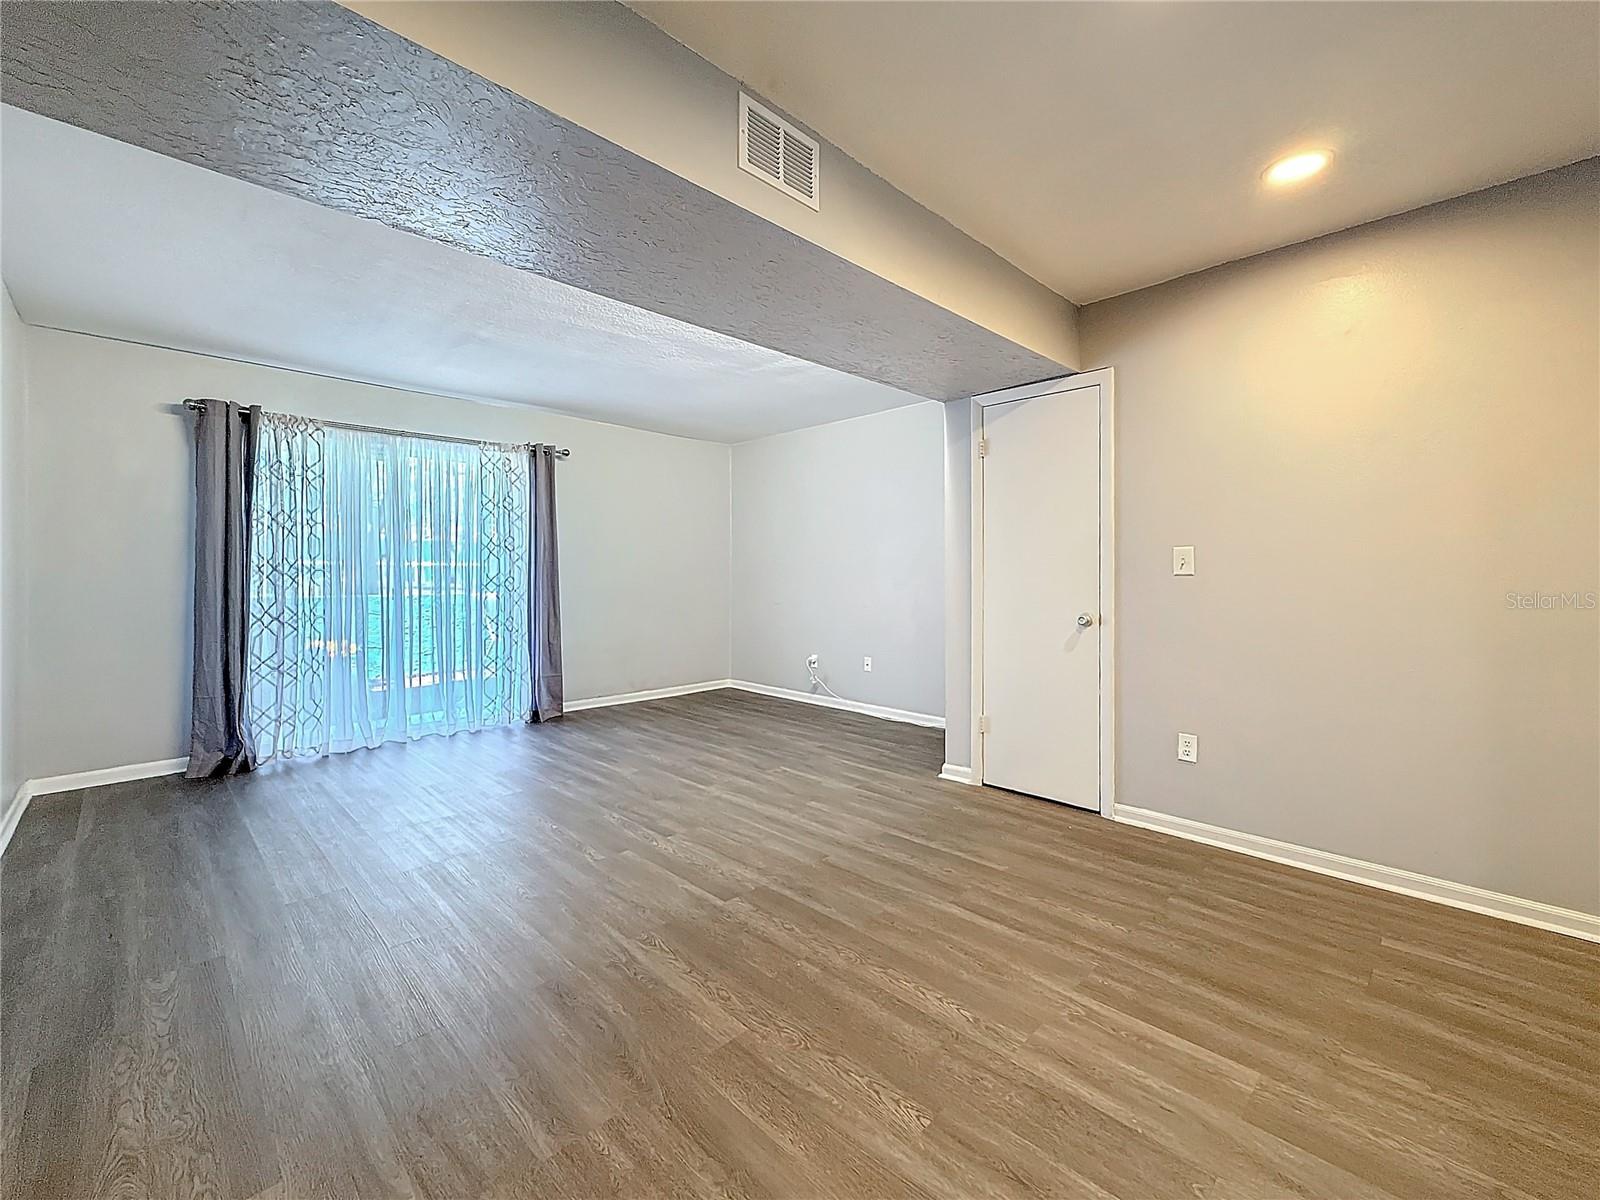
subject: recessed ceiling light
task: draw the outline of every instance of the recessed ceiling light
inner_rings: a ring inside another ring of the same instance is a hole
[[[1331,157],[1330,152],[1319,150],[1296,153],[1285,157],[1272,164],[1265,173],[1264,177],[1267,183],[1273,186],[1285,186],[1301,182],[1317,174],[1326,167]]]

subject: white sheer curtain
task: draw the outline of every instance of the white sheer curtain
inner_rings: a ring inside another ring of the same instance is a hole
[[[253,515],[247,717],[261,760],[338,752],[437,733],[446,734],[527,719],[531,698],[528,623],[528,459],[521,447],[454,443],[321,426],[300,418],[266,414],[258,438]]]

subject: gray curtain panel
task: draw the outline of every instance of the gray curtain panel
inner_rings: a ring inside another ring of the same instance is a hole
[[[562,715],[564,696],[562,665],[555,491],[556,447],[537,443],[531,447],[529,519],[531,523],[529,543],[529,633],[533,695],[529,721],[540,722]]]
[[[256,441],[261,409],[219,400],[205,400],[195,419],[195,484],[196,492],[194,626],[191,739],[187,776],[191,778],[210,778],[250,771],[256,766],[256,754],[245,716],[245,673],[248,633],[251,523]]]

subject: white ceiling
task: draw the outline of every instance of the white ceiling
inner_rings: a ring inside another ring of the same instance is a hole
[[[745,81],[904,192],[1071,300],[1085,303],[1600,153],[1600,6],[1593,3],[640,3],[630,6],[721,69]],[[1321,177],[1294,190],[1268,192],[1259,181],[1264,167],[1285,153],[1310,146],[1332,149],[1335,162]]]
[[[591,294],[480,257],[3,105],[0,246],[4,280],[24,321],[35,324],[440,394],[528,404],[629,426],[718,441],[735,442],[918,402],[916,396]]]

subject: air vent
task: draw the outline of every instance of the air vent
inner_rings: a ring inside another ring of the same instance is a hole
[[[819,144],[746,94],[740,94],[739,166],[813,209],[819,209]]]

